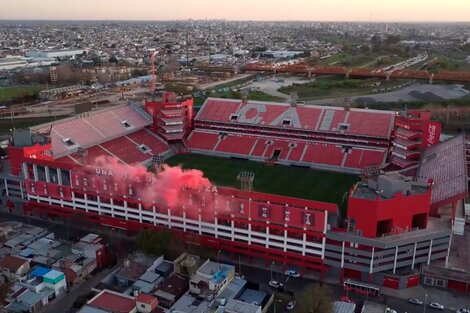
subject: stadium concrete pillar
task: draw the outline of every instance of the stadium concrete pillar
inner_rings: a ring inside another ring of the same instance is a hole
[[[386,76],[386,81],[390,81],[390,74],[387,73]]]
[[[346,75],[346,79],[349,79],[350,75],[350,70],[346,69],[345,71]]]
[[[433,82],[434,74],[431,74],[429,78],[429,84],[433,84]]]
[[[308,78],[311,78],[312,76],[312,72],[310,68],[308,71]]]
[[[454,222],[455,221],[457,206],[458,201],[453,201],[452,204],[452,222]]]

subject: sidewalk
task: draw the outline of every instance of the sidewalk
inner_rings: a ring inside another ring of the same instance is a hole
[[[470,308],[470,297],[462,293],[458,295],[453,293],[446,290],[435,288],[427,288],[420,285],[415,287],[399,290],[383,287],[382,286],[381,293],[384,295],[397,298],[406,299],[413,298],[417,298],[424,302],[427,294],[427,303],[433,302],[437,302],[445,306],[445,308],[455,311],[462,308]]]
[[[383,287],[381,289],[382,295],[393,298],[402,299],[406,301],[410,298],[418,298],[424,302],[427,294],[427,303],[433,302],[437,302],[445,306],[445,308],[455,311],[462,308],[470,308],[470,296],[467,296],[463,293],[456,294],[446,290],[437,288],[425,287],[420,285],[415,287],[400,290]],[[270,269],[271,262],[268,262],[268,266],[265,266],[265,260],[254,258],[252,263],[246,262],[242,259],[241,264],[245,266],[261,269],[268,270]],[[312,271],[306,271],[302,274],[302,278],[316,281],[320,281],[320,274]],[[339,286],[339,282],[338,278],[326,276],[323,280],[323,282],[329,285]],[[224,261],[236,264],[238,264],[238,259],[231,259],[229,254],[225,253],[221,253],[220,257],[220,261]],[[274,263],[273,268],[273,272],[284,273],[282,264],[278,263]],[[289,268],[296,269],[295,267],[287,267]]]

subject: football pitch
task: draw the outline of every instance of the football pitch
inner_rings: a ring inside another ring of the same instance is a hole
[[[339,204],[342,200],[343,195],[350,189],[353,184],[359,180],[358,176],[353,175],[329,172],[304,168],[279,165],[265,165],[264,163],[258,162],[235,159],[213,157],[193,154],[188,154],[184,155],[177,155],[166,160],[166,163],[172,166],[180,165],[186,169],[198,169],[204,172],[204,176],[208,178],[213,183],[217,185],[240,188],[240,183],[237,179],[237,175],[244,170],[253,172],[255,176],[253,188],[256,191],[314,200]]]

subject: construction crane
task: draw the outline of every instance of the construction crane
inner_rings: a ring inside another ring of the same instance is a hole
[[[155,56],[156,52],[155,49],[150,49],[148,50],[150,53],[151,73],[151,90],[152,94],[154,94],[156,89],[156,85],[155,66]]]

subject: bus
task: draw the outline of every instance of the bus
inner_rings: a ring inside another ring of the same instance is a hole
[[[346,279],[343,284],[344,288],[347,292],[351,291],[355,293],[363,295],[376,297],[380,296],[380,287],[378,286],[373,285],[360,282],[348,279]]]

